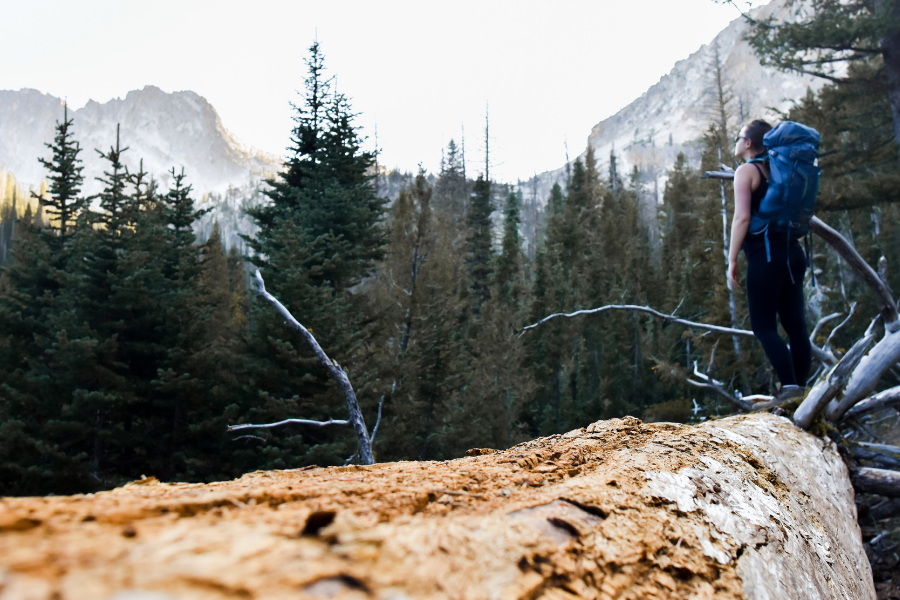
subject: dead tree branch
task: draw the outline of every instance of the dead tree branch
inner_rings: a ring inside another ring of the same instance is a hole
[[[860,444],[851,444],[849,448],[851,456],[858,461],[865,460],[874,463],[876,467],[891,470],[896,470],[900,469],[900,460],[896,456],[868,449]]]
[[[745,412],[749,412],[753,410],[753,404],[749,401],[737,398],[716,384],[697,381],[692,379],[686,379],[687,383],[695,387],[703,389],[707,389],[715,392],[739,409]]]
[[[860,401],[869,396],[878,384],[885,373],[895,365],[900,357],[900,331],[890,333],[886,333],[882,339],[878,341],[860,361],[857,367],[851,374],[848,382],[841,396],[832,400],[828,407],[826,415],[829,420],[835,422],[839,421],[848,410]],[[874,337],[874,332],[867,335]]]
[[[687,383],[695,387],[712,390],[724,398],[740,410],[747,412],[768,408],[769,404],[760,404],[760,402],[769,401],[773,401],[773,396],[765,395],[756,395],[739,397],[732,394],[727,391],[724,383],[713,378],[706,374],[700,372],[697,361],[695,361],[693,375],[703,381],[698,381],[687,378]],[[710,367],[712,362],[711,356]]]
[[[271,428],[293,423],[296,424],[308,425],[321,427],[331,425],[346,425],[350,424],[350,420],[340,420],[330,419],[327,421],[321,421],[302,419],[285,419],[285,420],[273,423],[261,424],[241,424],[228,426],[227,431],[235,431],[243,429],[251,429]]]
[[[898,309],[889,287],[873,268],[863,259],[845,237],[822,221],[814,216],[811,221],[811,230],[822,238],[833,247],[844,260],[858,273],[874,293],[879,304],[881,313],[887,330],[892,333],[900,330],[900,322],[898,322]]]
[[[264,281],[258,268],[255,275],[258,285],[258,294],[266,299],[274,305],[286,320],[287,324],[301,333],[330,375],[335,379],[345,398],[350,416],[348,420],[311,421],[302,419],[288,419],[277,423],[262,425],[244,425],[230,426],[229,430],[254,427],[273,427],[289,423],[301,423],[309,425],[320,426],[335,424],[348,424],[352,425],[356,433],[358,444],[358,454],[361,458],[363,464],[369,465],[374,463],[370,437],[354,391],[345,370],[335,361],[329,358],[310,331],[297,321],[284,305],[279,302],[275,297],[266,291]]]
[[[863,467],[855,471],[852,475],[852,483],[857,492],[876,494],[888,497],[900,497],[900,472],[886,469],[871,468]]]
[[[802,429],[807,429],[822,409],[829,402],[842,390],[856,367],[874,341],[874,335],[870,334],[857,341],[854,345],[830,371],[826,376],[820,377],[796,411],[793,418],[796,425]]]
[[[895,386],[874,395],[861,401],[851,408],[844,414],[843,419],[849,419],[858,417],[864,414],[885,408],[895,408],[900,407],[900,386]]]
[[[529,330],[533,329],[550,320],[559,317],[571,318],[576,316],[596,314],[608,311],[619,310],[642,312],[664,320],[664,327],[672,323],[678,324],[697,329],[739,336],[755,337],[752,331],[719,326],[695,322],[675,317],[655,310],[646,306],[636,305],[608,305],[598,308],[581,310],[570,313],[554,313],[533,324],[524,327],[516,333],[520,336]]]

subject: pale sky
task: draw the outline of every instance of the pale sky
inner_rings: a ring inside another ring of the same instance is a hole
[[[67,99],[77,109],[91,99],[102,102],[152,84],[168,92],[190,89],[205,97],[217,110],[226,128],[250,145],[283,157],[291,126],[289,102],[297,100],[305,75],[304,56],[317,35],[330,73],[338,76],[338,89],[351,97],[371,150],[376,124],[381,165],[414,171],[420,162],[428,171],[438,170],[442,147],[465,128],[467,167],[473,172],[483,171],[485,106],[489,104],[492,178],[511,182],[564,164],[566,140],[572,157],[582,152],[592,126],[624,107],[670,71],[675,62],[696,51],[739,15],[734,7],[707,0],[606,0],[543,2],[524,0],[384,1],[225,0],[0,0],[4,24],[0,42],[0,89],[34,88]]]

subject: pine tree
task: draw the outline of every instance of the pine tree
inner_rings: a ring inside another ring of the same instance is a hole
[[[867,94],[878,101],[887,100],[891,110],[895,163],[900,155],[900,54],[900,3],[892,0],[814,0],[809,10],[791,12],[794,18],[779,23],[774,15],[762,21],[751,19],[750,42],[763,64],[814,75],[835,83],[857,85],[857,93]],[[879,59],[881,69],[854,69],[854,65],[872,63],[873,56]],[[840,72],[838,65],[850,65],[845,74]],[[800,4],[799,0],[789,0],[788,6],[794,7]]]
[[[525,285],[519,226],[521,222],[520,213],[522,201],[521,196],[521,191],[516,192],[510,191],[506,201],[504,212],[503,233],[501,251],[496,260],[496,266],[494,274],[494,287],[501,302],[514,309],[518,308],[525,290]]]
[[[263,270],[268,288],[306,326],[311,329],[327,354],[347,367],[361,402],[374,404],[365,375],[368,351],[363,344],[364,312],[350,290],[374,271],[375,263],[382,255],[385,234],[382,222],[385,201],[375,197],[368,172],[375,156],[361,150],[362,139],[345,96],[331,92],[331,80],[325,78],[324,59],[318,43],[312,44],[307,62],[308,72],[303,100],[296,106],[289,159],[279,179],[268,181],[270,202],[248,211],[260,231],[255,238],[244,237],[254,252],[252,262]],[[300,335],[284,327],[283,321],[269,305],[257,305],[250,311],[254,334],[251,346],[253,369],[250,385],[259,390],[256,405],[244,418],[280,420],[288,413],[324,419],[345,413],[345,404],[324,369]],[[330,465],[351,455],[352,434],[287,428],[271,434],[270,467],[307,461]]]
[[[64,244],[71,232],[70,226],[76,221],[80,213],[86,206],[86,200],[79,196],[81,184],[83,180],[81,173],[83,169],[78,155],[81,150],[79,143],[73,139],[71,129],[74,121],[68,118],[67,108],[64,104],[64,119],[56,124],[56,135],[52,144],[45,144],[51,151],[51,159],[37,159],[50,173],[49,197],[37,196],[44,207],[60,238],[59,243]]]
[[[491,216],[494,210],[491,194],[491,182],[480,175],[473,188],[473,192],[467,215],[467,223],[469,231],[467,249],[467,264],[469,273],[473,304],[473,311],[478,314],[482,305],[490,296],[490,283],[492,272],[493,245],[492,240],[492,223]]]

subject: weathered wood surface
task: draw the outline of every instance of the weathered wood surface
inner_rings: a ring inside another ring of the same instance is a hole
[[[580,430],[445,463],[418,462],[251,473],[238,480],[205,485],[162,484],[151,478],[97,495],[0,500],[0,599],[139,600],[247,598],[498,599],[628,598],[757,599],[875,598],[870,568],[863,550],[849,474],[832,445],[796,428],[788,419],[755,413],[692,426],[645,424],[634,418],[598,422]]]

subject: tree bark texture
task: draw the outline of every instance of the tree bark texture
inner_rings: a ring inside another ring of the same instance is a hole
[[[161,484],[152,477],[92,496],[0,499],[0,598],[155,600],[199,598],[510,599],[766,599],[875,598],[870,567],[861,541],[849,472],[832,445],[797,428],[789,420],[765,413],[732,417],[698,425],[644,424],[633,418],[597,422],[585,428],[521,444],[506,451],[472,450],[469,457],[446,462],[410,462],[250,473],[235,481],[209,484]]]

